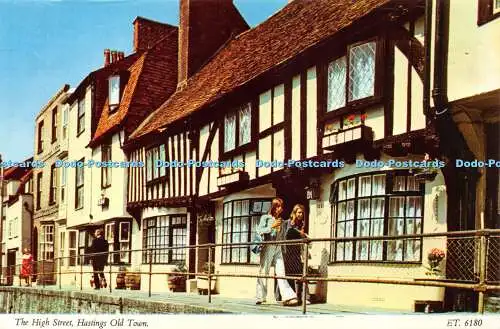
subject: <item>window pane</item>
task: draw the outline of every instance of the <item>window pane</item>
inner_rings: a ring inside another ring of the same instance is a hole
[[[237,115],[233,114],[225,117],[224,136],[224,151],[228,151],[234,149],[236,145],[235,145],[236,123],[236,116]]]
[[[166,158],[165,145],[163,144],[159,146],[160,160],[162,161],[166,161]],[[160,176],[165,176],[166,172],[166,168],[163,165],[159,168]]]
[[[374,96],[375,68],[375,58],[376,42],[370,42],[351,48],[349,54],[349,94],[348,92],[349,101],[361,99],[370,96]]]
[[[385,187],[386,175],[384,174],[380,174],[382,175],[374,175],[373,178],[373,186],[372,195],[384,195],[385,193]]]
[[[250,103],[248,103],[243,106],[239,111],[239,141],[238,145],[242,145],[247,143],[250,142],[251,138],[251,112]]]
[[[347,65],[346,58],[345,56],[330,63],[328,67],[328,100],[327,111],[331,111],[345,106],[346,80],[346,69]]]
[[[394,176],[393,181],[393,191],[405,191],[406,189],[405,184],[406,180],[406,176]]]
[[[363,197],[364,196],[370,196],[371,194],[371,176],[364,176],[359,178],[359,196]]]
[[[118,76],[114,76],[109,78],[109,104],[111,105],[115,105],[119,104],[120,88],[120,77]]]
[[[370,218],[370,199],[362,199],[358,201],[358,219],[365,218]]]

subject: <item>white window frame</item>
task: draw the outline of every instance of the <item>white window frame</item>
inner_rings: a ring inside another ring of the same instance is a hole
[[[59,253],[58,257],[60,258],[59,262],[60,266],[66,266],[64,265],[68,262],[67,261],[64,257],[65,257],[66,237],[66,230],[60,230],[59,233],[59,245],[58,247]]]
[[[67,168],[63,166],[60,171],[61,173],[61,180],[60,187],[61,191],[60,196],[61,204],[65,202],[66,198],[66,191],[67,173]]]
[[[113,75],[115,76],[110,76],[108,82],[108,90],[110,111],[111,111],[115,110],[118,106],[120,102],[120,76],[118,75]]]
[[[78,101],[77,110],[77,136],[84,132],[85,128],[85,98],[83,98]]]
[[[252,139],[252,106],[250,102],[246,102],[235,110],[230,112],[224,116],[224,133],[223,146],[224,152],[228,152],[250,143]],[[242,118],[242,114],[244,110],[248,111],[249,115],[247,120],[249,125],[248,134],[243,140],[241,133]],[[233,136],[232,135],[234,145],[227,145],[228,130],[227,127],[228,118],[234,118],[234,131],[232,132]]]
[[[39,256],[39,260],[54,260],[55,254],[54,246],[54,242],[55,226],[52,224],[45,224],[41,225],[40,232],[40,240],[39,244],[40,248]],[[51,253],[51,258],[50,256]]]
[[[120,253],[120,261],[123,262],[128,262],[129,260],[129,253],[131,245],[130,243],[131,237],[131,223],[129,222],[120,222],[119,225],[119,229],[118,231],[119,237],[118,237]],[[123,231],[122,230],[122,226],[128,226],[128,235],[126,238],[122,236]]]
[[[78,247],[79,243],[78,242],[79,234],[77,230],[67,230],[68,234],[68,257],[73,257],[72,258],[68,258],[68,265],[71,266],[76,266],[78,263]],[[71,245],[71,235],[74,235],[74,246]],[[73,256],[72,256],[72,252],[73,252]]]
[[[62,127],[62,140],[66,140],[68,136],[68,108],[66,105],[63,110]]]

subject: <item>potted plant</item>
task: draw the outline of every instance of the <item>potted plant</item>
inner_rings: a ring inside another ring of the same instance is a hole
[[[434,248],[429,251],[427,258],[429,266],[427,267],[428,271],[427,270],[426,275],[440,275],[441,271],[440,266],[442,261],[445,257],[445,252],[442,250],[438,248]]]
[[[214,272],[215,266],[214,262],[207,262],[203,265],[202,272],[206,275],[201,275],[197,276],[197,286],[198,292],[199,294],[203,294],[208,293],[209,285],[208,274],[212,275],[211,276],[210,285],[210,289],[211,291],[215,291],[216,280],[216,276],[213,276]]]
[[[114,289],[125,289],[126,287],[126,283],[125,285],[126,278],[125,280],[127,270],[126,267],[122,266],[120,266],[119,269],[119,271],[116,277],[116,288]]]
[[[316,277],[321,277],[321,274],[318,268],[309,266],[308,267],[307,275],[308,279],[308,286],[309,294],[312,295],[317,295],[317,293],[318,281],[313,279]]]
[[[180,263],[179,262],[173,270],[174,273],[168,275],[168,285],[169,289],[173,292],[185,292],[186,290],[186,283],[187,275],[181,273],[187,273],[187,269],[184,262]]]

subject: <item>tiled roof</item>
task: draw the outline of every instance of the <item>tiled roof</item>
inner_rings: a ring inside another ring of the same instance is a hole
[[[94,145],[120,127],[124,127],[127,133],[132,132],[146,116],[153,111],[175,91],[177,80],[177,28],[172,27],[171,32],[160,40],[152,47],[146,51],[137,53],[134,61],[128,64],[128,67],[120,68],[129,72],[128,80],[124,88],[118,109],[112,113],[109,112],[108,104],[108,76],[114,72],[107,70],[108,74],[96,79],[96,84],[100,87],[96,87],[96,107],[99,111],[95,114],[99,119],[97,126],[90,145]]]
[[[24,192],[24,190],[26,182],[31,178],[32,178],[33,172],[33,170],[31,169],[25,172],[25,173],[20,179],[20,184],[16,192],[17,195],[25,193]]]
[[[350,25],[355,21],[370,13],[375,9],[389,2],[391,0],[295,0],[280,11],[258,26],[241,34],[231,41],[222,49],[198,72],[189,79],[186,88],[176,92],[141,124],[130,138],[138,138],[190,114],[208,105],[231,91],[255,78],[276,66],[292,58],[312,46]]]

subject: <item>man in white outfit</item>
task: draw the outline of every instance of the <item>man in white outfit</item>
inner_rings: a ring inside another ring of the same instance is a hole
[[[272,202],[270,213],[262,216],[256,231],[262,236],[262,240],[267,241],[280,241],[285,240],[286,229],[283,226],[284,222],[280,216],[283,210],[283,200],[279,198],[275,198]],[[260,253],[260,265],[259,274],[269,275],[270,267],[274,265],[276,276],[285,276],[285,270],[282,247],[281,245],[264,245]],[[288,306],[296,306],[298,302],[296,294],[289,284],[287,280],[283,279],[278,279],[278,287],[283,301],[283,305]],[[267,278],[258,278],[256,289],[256,304],[261,304],[266,301],[267,291]]]

